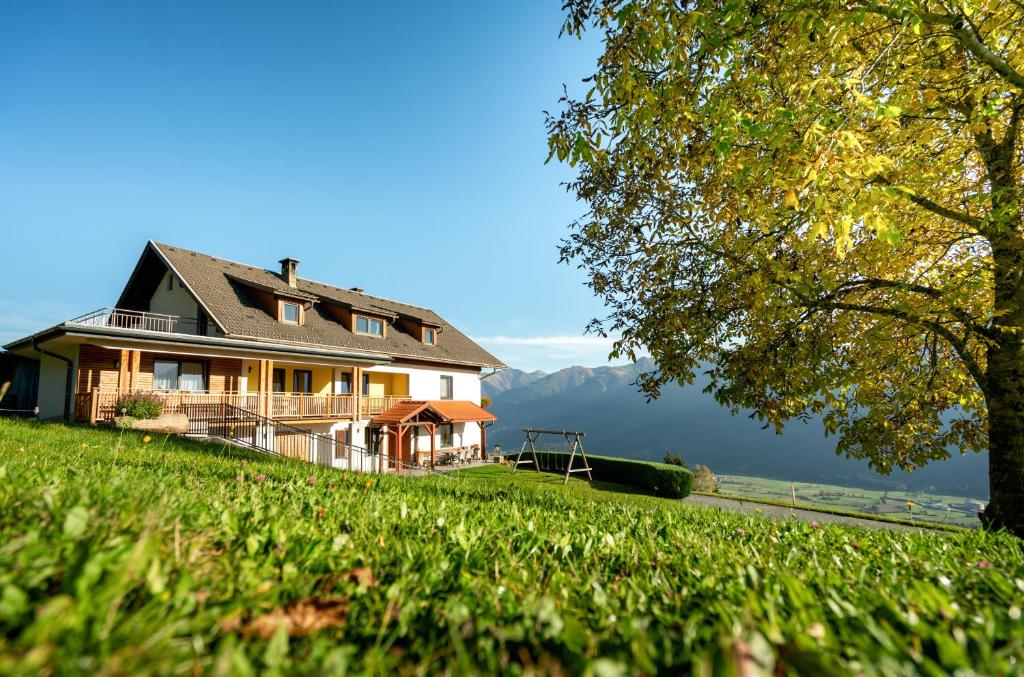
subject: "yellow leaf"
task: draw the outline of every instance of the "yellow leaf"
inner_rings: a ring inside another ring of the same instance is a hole
[[[795,191],[792,189],[787,189],[783,196],[783,205],[793,210],[799,209],[799,201]]]

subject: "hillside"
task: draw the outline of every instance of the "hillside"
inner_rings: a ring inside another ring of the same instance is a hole
[[[894,674],[967,672],[1011,674],[1024,658],[1024,555],[1014,538],[980,533],[898,533],[769,520],[641,496],[610,494],[597,500],[575,485],[491,484],[447,478],[409,479],[352,474],[213,445],[123,432],[0,420],[0,674],[133,673],[437,673],[652,674],[701,672],[843,674],[879,669]]]
[[[745,415],[733,416],[702,390],[707,381],[699,379],[693,386],[665,386],[661,398],[649,403],[633,384],[639,372],[654,368],[650,360],[645,358],[634,365],[592,368],[574,366],[541,377],[509,369],[483,381],[484,393],[492,399],[491,409],[499,418],[488,438],[506,449],[519,450],[523,426],[585,430],[587,449],[612,455],[661,460],[666,450],[681,453],[688,463],[702,463],[721,473],[853,486],[862,488],[923,490],[985,499],[987,495],[987,455],[972,454],[932,464],[911,474],[903,472],[881,477],[864,462],[835,456],[835,438],[826,438],[820,422],[791,422],[780,436]],[[502,376],[501,384],[521,382],[519,386],[494,388],[490,381]]]

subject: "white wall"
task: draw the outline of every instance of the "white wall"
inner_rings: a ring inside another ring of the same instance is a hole
[[[366,369],[367,372],[377,372],[400,373],[409,375],[409,399],[426,400],[438,400],[441,396],[441,375],[449,375],[453,377],[453,400],[467,400],[479,405],[481,394],[481,386],[479,378],[479,370],[474,370],[451,368],[427,368],[396,363],[396,364],[371,367]]]
[[[162,278],[149,303],[149,312],[176,316],[191,321],[183,330],[188,334],[194,329],[192,324],[199,316],[200,308],[195,299],[169,269]],[[213,336],[221,336],[222,334],[210,317],[206,335]],[[173,277],[172,289],[168,289],[168,280]]]
[[[63,418],[65,397],[67,381],[67,365],[64,361],[43,354],[40,358],[40,369],[38,395],[39,419]],[[72,394],[75,390],[75,379],[77,379],[79,346],[75,345],[60,348],[43,345],[42,347],[50,352],[67,356],[73,360],[72,383]],[[73,398],[69,405],[69,415],[74,417],[74,403]]]
[[[174,275],[169,269],[163,277],[152,297],[149,306],[150,312],[179,316],[183,318],[196,318],[198,314],[198,305],[193,297],[180,283],[177,279],[174,280],[173,289],[168,290],[168,279]]]

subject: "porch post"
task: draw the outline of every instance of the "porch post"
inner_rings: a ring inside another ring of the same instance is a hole
[[[486,462],[487,458],[487,427],[483,421],[479,421],[478,423],[480,427],[480,435],[481,459]]]
[[[89,423],[92,425],[96,424],[98,419],[99,405],[99,387],[93,387],[90,403]]]
[[[435,463],[436,439],[436,424],[428,424],[430,432],[430,468],[434,470]]]
[[[131,351],[124,349],[120,350],[118,384],[118,393],[123,394],[129,391],[130,387],[129,380],[129,371],[130,355]]]
[[[131,350],[130,353],[130,359],[131,363],[130,367],[131,371],[130,376],[130,389],[134,391],[139,390],[140,386],[139,381],[141,366],[141,350]]]
[[[353,381],[352,387],[354,392],[354,399],[353,420],[361,420],[362,416],[361,405],[362,394],[361,375],[362,370],[358,367],[352,367]]]

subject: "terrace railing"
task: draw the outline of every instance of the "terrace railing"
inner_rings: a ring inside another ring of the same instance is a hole
[[[400,473],[446,475],[424,465],[413,463],[376,451],[345,443],[333,437],[301,429],[229,404],[187,406],[184,412],[190,420],[189,434],[222,438],[245,447],[269,454],[298,459],[342,469],[366,472],[383,472],[394,470]]]
[[[103,308],[68,320],[68,324],[170,333],[197,335],[206,335],[208,323],[195,318],[186,318],[174,315],[122,309]]]
[[[342,394],[325,394],[321,395],[303,394],[275,393],[266,395],[270,417],[289,420],[312,419],[334,419],[352,417],[355,407],[353,395]],[[260,395],[254,392],[166,391],[146,391],[134,390],[129,394],[150,396],[160,401],[166,413],[180,413],[185,405],[211,405],[228,404],[254,412],[260,411]],[[75,420],[85,422],[110,421],[120,413],[116,411],[116,403],[120,397],[127,394],[112,390],[93,389],[93,391],[77,393],[75,397]]]

